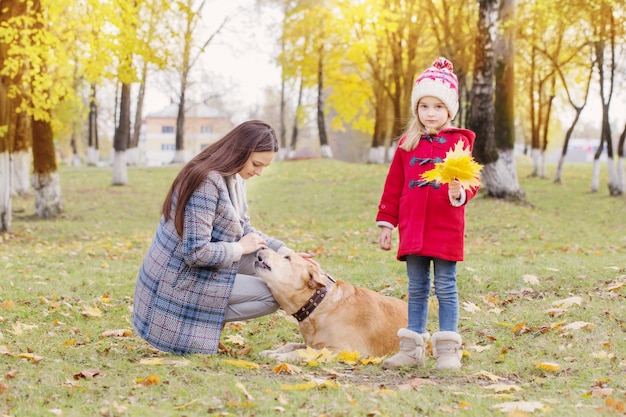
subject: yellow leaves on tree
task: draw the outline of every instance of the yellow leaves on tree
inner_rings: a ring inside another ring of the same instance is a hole
[[[482,166],[473,159],[469,148],[464,148],[463,141],[458,141],[453,149],[447,152],[443,162],[436,163],[434,168],[422,174],[422,179],[429,181],[434,181],[438,183],[447,184],[451,183],[455,179],[459,181],[464,188],[477,187],[480,185],[480,173]]]

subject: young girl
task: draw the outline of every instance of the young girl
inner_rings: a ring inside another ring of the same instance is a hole
[[[406,261],[408,280],[408,328],[399,330],[400,352],[383,362],[383,368],[395,368],[403,366],[425,366],[425,345],[430,336],[426,329],[430,288],[430,270],[432,262],[434,273],[434,286],[439,306],[439,331],[433,334],[431,342],[438,369],[457,368],[461,366],[461,338],[458,332],[458,297],[456,283],[456,261],[463,261],[464,239],[464,206],[477,192],[476,188],[465,189],[456,180],[449,185],[425,181],[420,176],[446,157],[446,153],[461,140],[464,148],[472,148],[476,134],[469,130],[452,127],[451,122],[458,110],[458,82],[451,62],[441,56],[417,78],[412,91],[411,108],[414,119],[400,140],[387,176],[376,220],[381,230],[379,241],[382,250],[390,250],[392,230],[397,226],[399,231],[399,244],[397,260]]]
[[[249,319],[272,313],[279,308],[268,287],[255,273],[253,265],[256,251],[267,246],[281,254],[292,253],[281,241],[266,235],[252,227],[247,212],[245,181],[260,174],[272,161],[279,147],[273,128],[265,122],[252,120],[240,124],[222,138],[202,151],[183,167],[171,186],[162,208],[162,215],[152,242],[139,271],[134,297],[133,326],[139,335],[159,350],[175,353],[217,353],[223,322]]]

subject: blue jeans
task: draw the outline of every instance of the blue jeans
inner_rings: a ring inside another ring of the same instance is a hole
[[[436,258],[410,255],[406,257],[408,281],[408,329],[421,334],[425,333],[428,319],[428,303],[430,292],[430,266],[432,261],[434,268],[434,287],[439,306],[439,330],[457,332],[459,312],[458,294],[456,283],[456,262]]]

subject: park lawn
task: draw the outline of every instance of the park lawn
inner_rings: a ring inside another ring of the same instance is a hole
[[[525,175],[532,170],[525,159],[518,162],[518,172],[528,203],[516,204],[488,198],[481,192],[467,208],[466,259],[457,266],[461,307],[460,332],[464,340],[463,368],[456,371],[435,371],[430,357],[425,369],[382,370],[379,361],[347,356],[328,359],[318,351],[293,368],[261,358],[258,352],[301,339],[295,321],[281,312],[248,322],[228,324],[222,337],[232,354],[178,356],[157,352],[134,334],[130,321],[136,273],[152,237],[166,191],[180,167],[129,168],[130,186],[113,187],[110,168],[60,168],[65,212],[53,221],[35,218],[33,197],[13,199],[13,230],[0,243],[0,416],[423,416],[451,415],[470,416],[503,415],[572,416],[623,415],[626,402],[626,313],[626,198],[609,196],[605,184],[599,193],[590,193],[591,165],[566,165],[562,184]],[[248,181],[250,212],[254,226],[285,241],[293,250],[312,252],[325,270],[337,279],[402,298],[407,286],[404,264],[395,260],[395,253],[378,250],[374,220],[387,167],[326,160],[275,162],[260,177]],[[436,300],[432,299],[429,332],[437,331]]]

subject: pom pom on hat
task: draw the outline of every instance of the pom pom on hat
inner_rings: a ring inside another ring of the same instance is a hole
[[[417,117],[416,110],[417,104],[421,98],[428,96],[435,97],[442,101],[446,106],[450,114],[451,119],[454,119],[458,111],[459,106],[458,97],[458,80],[456,76],[453,72],[453,65],[450,61],[443,57],[439,57],[434,61],[432,65],[421,74],[416,80],[412,91],[411,102],[411,110],[413,115]]]

